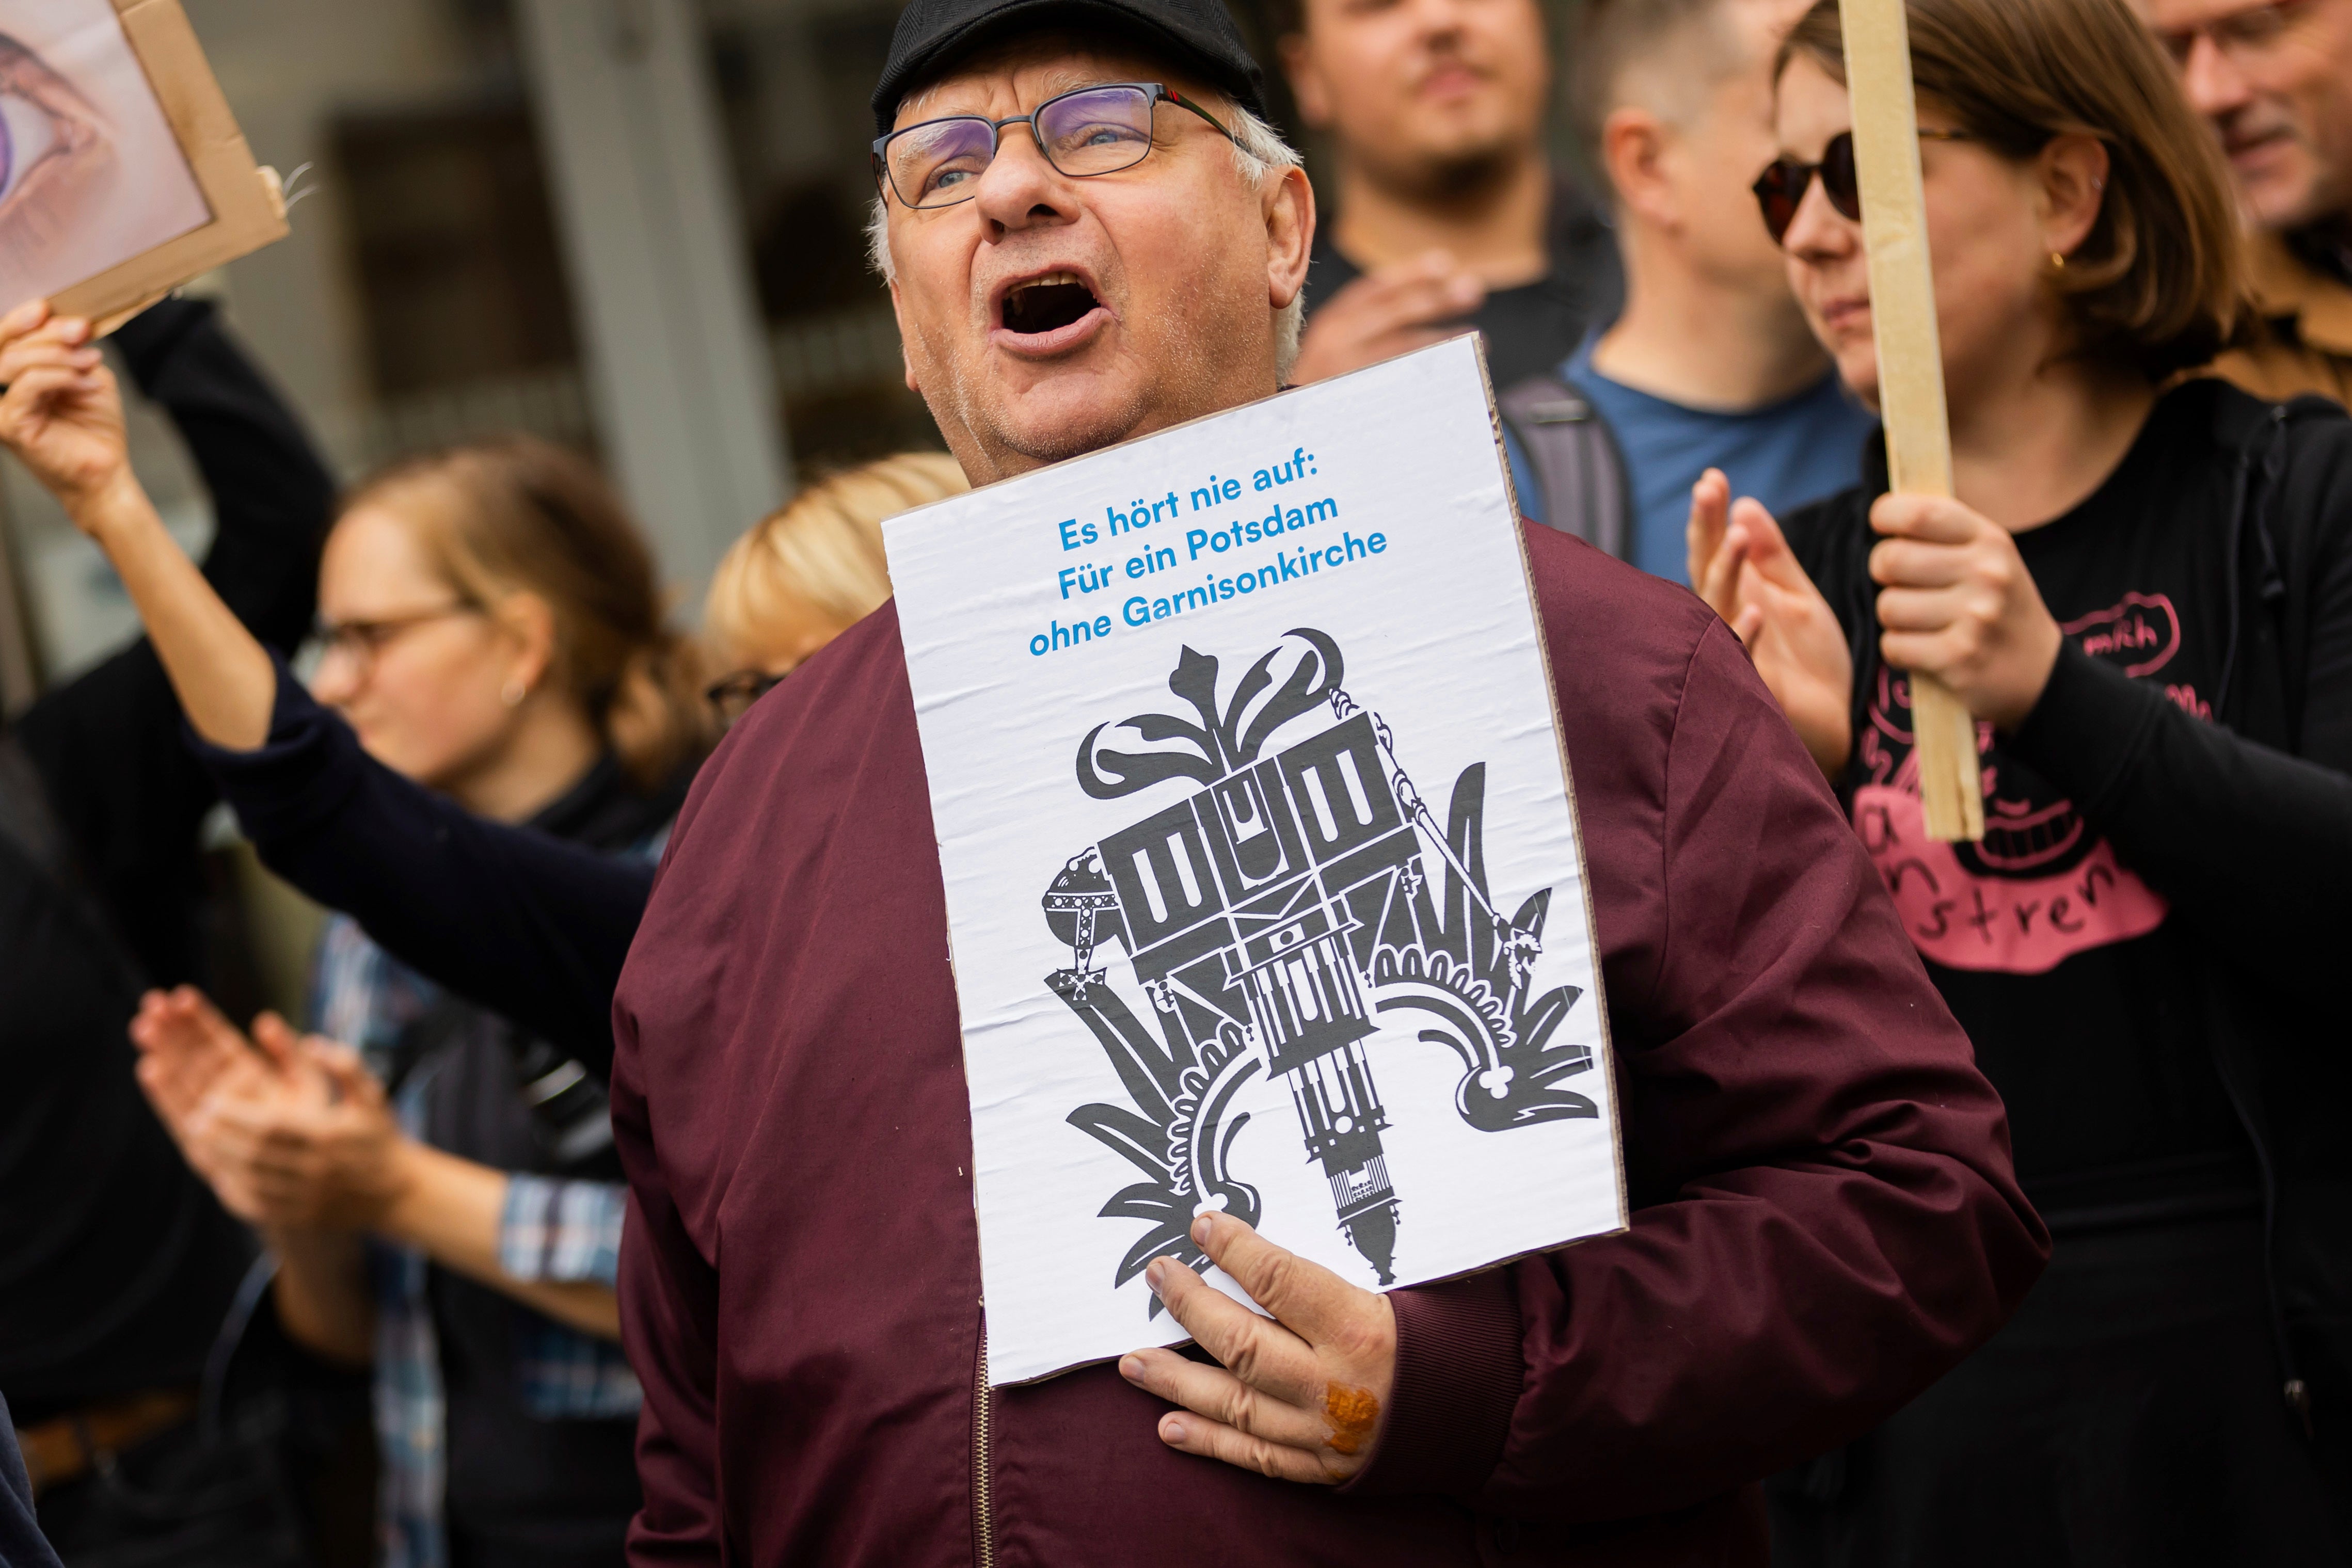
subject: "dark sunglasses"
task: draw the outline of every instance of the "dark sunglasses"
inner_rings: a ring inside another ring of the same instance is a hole
[[[1820,163],[1808,163],[1784,158],[1769,165],[1751,185],[1768,231],[1774,244],[1780,245],[1817,173],[1832,208],[1848,221],[1860,222],[1862,213],[1852,132],[1839,132],[1827,142]],[[1967,131],[1922,129],[1916,133],[1921,141],[1965,141],[1975,139]]]
[[[995,120],[971,115],[945,117],[903,128],[873,142],[875,177],[908,209],[929,209],[956,204],[973,197],[978,179],[997,155],[1004,128],[1027,123],[1046,162],[1066,176],[1085,177],[1121,172],[1142,162],[1152,146],[1153,110],[1163,100],[1192,112],[1232,141],[1233,134],[1208,111],[1160,83],[1109,83],[1076,89],[1047,99],[1028,114]]]

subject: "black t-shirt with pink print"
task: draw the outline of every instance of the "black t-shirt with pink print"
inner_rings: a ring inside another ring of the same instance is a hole
[[[2225,429],[2259,428],[2260,409],[2216,382],[2192,382],[2163,397],[2116,471],[2072,512],[2016,537],[2019,550],[2067,644],[2042,705],[2013,737],[1978,727],[1987,830],[1981,843],[1946,845],[1927,839],[1916,785],[1907,680],[1878,657],[1866,512],[1884,478],[1786,519],[1790,542],[1845,627],[1855,655],[1854,753],[1839,791],[1937,986],[1975,1043],[1979,1064],[2007,1100],[2021,1182],[2045,1212],[2113,1215],[2252,1206],[2258,1196],[2254,1147],[2215,1061],[2210,1017],[2218,964],[2256,987],[2265,983],[2213,940],[2239,893],[2219,897],[2197,875],[2169,876],[2153,844],[2213,829],[2217,800],[2231,813],[2292,810],[2263,800],[2258,784],[2134,800],[2127,835],[2080,798],[2082,780],[2163,766],[2158,756],[2120,756],[2169,719],[2147,710],[2150,696],[2210,727],[2227,682],[2242,693],[2257,663],[2276,681],[2278,659],[2247,660],[2233,651],[2268,631],[2231,562],[2232,538],[2245,553],[2247,468]],[[2339,559],[2313,594],[2308,669],[2299,680],[2301,754],[2342,784],[2352,753],[2352,568]],[[2290,884],[2311,869],[2283,857],[2248,873]],[[2251,754],[2253,743],[2207,734]],[[2254,758],[2293,770],[2289,756]]]

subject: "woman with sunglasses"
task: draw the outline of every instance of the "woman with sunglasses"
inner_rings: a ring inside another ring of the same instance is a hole
[[[2336,887],[2352,866],[2352,426],[2334,404],[2265,405],[2213,380],[2178,380],[2231,340],[2241,290],[2236,218],[2218,152],[2124,0],[1909,0],[1910,36],[1958,499],[1887,497],[1883,462],[1865,486],[1778,522],[1710,473],[1694,493],[1691,579],[1737,631],[1850,811],[1928,967],[2009,1105],[2018,1173],[2055,1238],[2052,1267],[2003,1333],[1867,1439],[1781,1479],[1774,1490],[1775,1562],[1802,1564],[2345,1563],[2352,1408],[2352,1166],[2336,1113],[2352,1088],[2338,1003],[2323,992],[2352,935]],[[1775,119],[1785,154],[1756,184],[1798,298],[1852,390],[1874,403],[1877,373],[1836,5],[1822,0],[1798,23],[1779,60]],[[1987,832],[1979,844],[1939,845],[1922,830],[1907,672],[1938,676],[1977,716]]]

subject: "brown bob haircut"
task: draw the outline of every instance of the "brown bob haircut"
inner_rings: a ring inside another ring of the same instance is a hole
[[[2073,356],[2126,366],[2155,382],[2204,364],[2238,340],[2247,320],[2241,229],[2231,182],[2211,132],[2186,101],[2172,64],[2124,0],[1906,0],[1915,91],[1954,115],[1960,126],[2004,158],[2028,161],[2060,134],[2088,134],[2105,144],[2111,162],[2104,199],[2092,229],[2053,280],[2074,313]],[[1817,0],[1787,37],[1775,64],[1775,80],[1801,54],[1842,83],[1845,76],[1837,0]]]
[[[624,503],[594,465],[578,454],[532,436],[515,434],[488,438],[400,460],[360,485],[342,503],[344,517],[363,507],[391,511],[406,525],[431,565],[467,606],[488,612],[517,591],[539,595],[551,612],[555,642],[549,685],[580,708],[635,787],[650,791],[708,749],[713,727],[701,689],[703,667],[695,645],[669,627],[650,549]]]

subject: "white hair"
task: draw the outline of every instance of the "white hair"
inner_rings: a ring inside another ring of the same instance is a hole
[[[1234,161],[1239,175],[1257,190],[1303,163],[1300,156],[1272,126],[1244,107],[1224,102],[1225,124],[1232,134]],[[1275,318],[1277,375],[1286,382],[1297,357],[1305,311],[1304,288]],[[895,266],[889,245],[887,203],[878,191],[873,203],[866,232],[869,266],[887,282],[895,281]],[[920,96],[902,107],[920,108]]]

